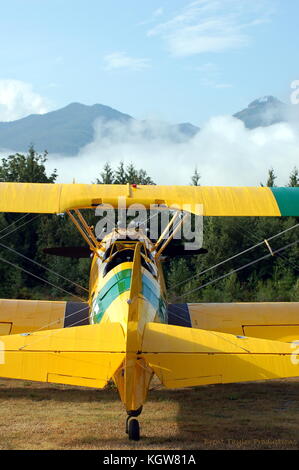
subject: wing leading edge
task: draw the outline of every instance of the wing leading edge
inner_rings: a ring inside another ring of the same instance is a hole
[[[110,204],[117,209],[120,197],[126,201],[127,206],[134,203],[140,203],[148,208],[152,205],[164,205],[181,209],[200,215],[213,216],[299,216],[299,188],[238,187],[186,186],[126,185],[67,184],[17,183],[0,183],[0,212],[61,213],[74,208],[95,207],[101,204]]]

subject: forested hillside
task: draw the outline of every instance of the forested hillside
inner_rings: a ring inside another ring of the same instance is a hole
[[[204,247],[208,250],[207,254],[165,261],[164,266],[170,301],[181,302],[281,301],[299,301],[299,287],[298,272],[299,268],[298,227],[290,229],[299,223],[299,218],[258,218],[206,217],[204,221]],[[0,215],[0,298],[50,299],[71,299],[75,296],[85,299],[87,294],[90,259],[80,259],[68,258],[46,255],[43,250],[48,247],[63,246],[84,246],[84,242],[66,215],[12,214],[1,214]],[[39,154],[31,147],[26,155],[16,154],[3,159],[0,165],[0,182],[44,182],[56,184],[57,171],[48,176],[45,167],[47,153]],[[127,183],[154,184],[153,180],[144,170],[135,168],[133,164],[125,165],[122,161],[115,170],[107,163],[93,183],[103,184],[122,184]],[[296,167],[290,175],[288,186],[299,186],[299,175]],[[274,186],[276,177],[272,168],[264,185]],[[195,185],[200,184],[200,175],[196,170],[187,183]],[[91,210],[87,216],[88,220],[92,222],[95,214]],[[262,241],[269,240],[269,245]],[[234,256],[242,252],[241,256]]]

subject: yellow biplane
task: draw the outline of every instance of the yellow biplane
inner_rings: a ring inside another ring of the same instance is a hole
[[[138,417],[142,409],[152,377],[155,373],[166,388],[175,388],[220,383],[251,381],[299,376],[299,361],[295,357],[294,341],[299,338],[299,308],[297,303],[168,304],[161,264],[161,259],[171,240],[160,237],[153,242],[143,230],[136,231],[134,240],[127,229],[115,228],[102,239],[98,239],[80,211],[106,205],[117,207],[120,196],[128,204],[141,203],[148,209],[153,205],[177,209],[175,213],[188,204],[190,213],[207,216],[299,216],[299,188],[155,186],[15,183],[0,183],[0,212],[68,214],[86,241],[91,258],[89,297],[88,303],[53,301],[19,300],[0,299],[0,377],[102,388],[112,379],[116,385],[127,413],[126,430],[131,440],[138,440],[140,435]],[[171,219],[170,227],[175,225]]]

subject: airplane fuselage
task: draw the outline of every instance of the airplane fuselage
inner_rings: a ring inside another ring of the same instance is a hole
[[[135,415],[142,408],[153,372],[139,356],[144,328],[147,322],[167,323],[167,306],[164,280],[160,262],[155,259],[152,242],[142,233],[137,234],[137,239],[131,240],[126,231],[120,231],[116,229],[103,239],[99,250],[93,257],[90,276],[90,324],[107,323],[121,323],[126,341],[126,354],[124,362],[113,378],[118,388],[122,400],[129,415]]]

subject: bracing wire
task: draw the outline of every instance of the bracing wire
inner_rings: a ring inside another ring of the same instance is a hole
[[[0,237],[0,240],[4,238],[13,233],[22,227],[26,225],[41,216],[41,214],[37,214],[39,215],[34,216],[32,219],[28,220],[11,231],[7,233],[6,233]],[[12,225],[14,224],[9,224]]]
[[[71,280],[61,275],[55,271],[50,269],[35,261],[31,259],[11,248],[3,244],[0,244],[3,247],[30,261],[35,264],[63,279],[72,284],[88,292],[88,289],[87,289]],[[28,220],[24,223],[20,225],[18,225],[11,231],[7,233],[0,237],[0,240],[13,233],[22,227],[36,219],[42,215],[43,214],[39,214]],[[5,230],[9,229],[12,226],[16,224],[20,221],[25,218],[29,215],[29,212],[18,219],[17,221],[13,222],[7,227],[0,231],[0,234]],[[32,273],[28,273],[31,274],[34,276]]]
[[[206,283],[179,296],[179,298],[182,298],[189,294],[190,294],[203,288],[227,277],[246,268],[260,261],[268,258],[280,253],[280,252],[285,250],[290,247],[293,246],[299,242],[299,240],[296,240],[296,241],[289,244],[277,250],[273,251],[273,255],[270,253],[259,258],[242,266],[231,271],[217,278]]]
[[[244,254],[249,252],[262,245],[265,243],[265,240],[262,241],[234,255],[208,268],[198,273],[193,275],[186,279],[170,287],[173,289],[188,282],[192,279],[196,278],[222,265]],[[274,239],[295,228],[299,227],[299,224],[297,224],[293,226],[268,238],[267,237],[267,241],[270,241]]]
[[[61,329],[53,329],[55,330],[50,330],[49,334],[46,335],[39,338],[20,348],[19,349],[30,346],[40,341],[46,337],[50,337],[53,335],[58,333]],[[57,323],[57,320],[56,320],[52,322],[39,328],[31,332],[26,333],[26,336],[34,336],[34,334],[46,329],[47,327],[52,325],[53,324]],[[87,320],[91,317],[90,316],[89,314],[84,317],[76,321],[71,323],[68,327],[69,328],[73,327],[78,324],[82,322],[83,320]],[[65,317],[65,318],[69,318],[74,315],[82,311],[86,308],[86,304],[85,306],[81,308],[80,309],[73,312]],[[121,299],[121,303],[126,303],[126,300]],[[110,299],[112,296],[112,294],[110,294]]]
[[[14,221],[7,226],[0,230],[0,234],[4,232],[14,225],[18,224],[18,222],[25,218],[30,214],[28,213],[27,213],[23,215],[15,221]]]
[[[197,288],[183,294],[180,298],[213,283],[226,277],[247,267],[271,256],[271,253],[264,256],[223,275],[218,278],[207,283]],[[48,284],[68,294],[81,300],[85,300],[80,297],[63,289],[36,275],[18,266],[11,262],[0,257],[2,261],[7,263]],[[263,241],[259,243],[211,267],[201,273],[196,274],[192,279],[200,275],[241,255],[265,243]],[[36,264],[52,272],[77,286],[87,290],[81,286],[75,283],[36,262],[12,249],[0,243],[1,246],[10,250]],[[41,215],[37,215],[30,220],[22,224],[0,238],[1,239],[7,236]],[[267,239],[271,240],[299,226],[299,224],[297,224]],[[278,254],[298,242],[296,241],[272,253]],[[189,281],[191,278],[188,279],[177,284],[172,287],[175,287]],[[79,312],[85,308],[85,305],[83,308],[67,316],[69,317]],[[15,222],[18,222],[30,214],[26,214]],[[82,321],[82,318],[80,320],[69,325],[73,326]],[[0,231],[1,233],[15,223],[14,223]],[[42,330],[45,326],[41,328]]]
[[[0,261],[2,261],[34,277],[63,292],[74,297],[79,299],[84,302],[86,300],[81,297],[74,294],[61,287],[55,285],[49,281],[35,274],[34,274],[27,270],[1,257],[0,256]]]
[[[63,279],[77,287],[87,292],[89,290],[64,276],[51,269],[24,255],[12,248],[0,243],[0,246],[18,255],[27,260],[44,269]]]

